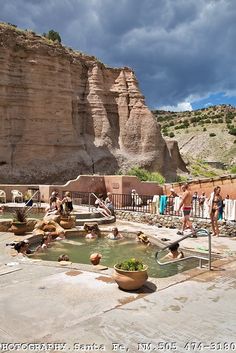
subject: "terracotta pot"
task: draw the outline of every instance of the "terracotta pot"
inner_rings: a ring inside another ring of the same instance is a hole
[[[61,219],[59,223],[62,228],[66,229],[70,229],[74,227],[75,227],[75,218],[73,217],[61,217]]]
[[[12,222],[11,231],[16,235],[24,235],[26,233],[27,229],[27,222]]]
[[[114,272],[113,277],[116,282],[121,289],[128,290],[136,290],[140,288],[145,283],[148,278],[147,269],[149,268],[146,266],[144,266],[144,270],[136,271],[130,271],[118,269],[115,264],[114,268]]]

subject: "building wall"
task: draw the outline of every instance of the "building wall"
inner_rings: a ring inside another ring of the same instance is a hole
[[[236,199],[236,175],[230,175],[232,176],[227,176],[215,178],[202,179],[197,181],[192,181],[188,183],[190,187],[191,192],[193,192],[197,191],[199,195],[203,192],[205,192],[207,197],[209,197],[211,193],[217,185],[221,187],[221,194],[224,199],[228,193],[231,199]],[[173,187],[177,194],[182,193],[181,189],[181,185],[183,185],[183,183],[176,183],[172,184],[166,184],[163,188],[164,194],[170,195],[170,189]]]
[[[137,177],[133,176],[109,175],[104,176],[96,175],[82,175],[77,178],[69,181],[63,185],[29,185],[1,184],[0,189],[6,192],[8,202],[12,202],[12,197],[11,190],[17,189],[18,190],[25,194],[28,189],[39,189],[41,194],[41,199],[47,203],[50,195],[54,189],[58,191],[61,198],[64,191],[93,192],[97,194],[102,193],[105,197],[107,192],[111,192],[114,194],[130,194],[132,189],[136,190],[139,195],[147,195],[154,196],[152,195],[170,194],[170,189],[174,188],[176,192],[181,194],[181,187],[182,183],[160,185],[154,182],[140,182]],[[221,188],[221,192],[223,199],[228,193],[231,199],[236,199],[236,175],[229,176],[211,179],[204,179],[190,182],[189,184],[192,192],[197,191],[199,195],[204,191],[208,197],[215,187],[219,185]]]

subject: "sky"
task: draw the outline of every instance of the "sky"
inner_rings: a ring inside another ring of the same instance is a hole
[[[219,104],[231,104],[236,106],[236,47],[235,43],[236,33],[236,0],[0,0],[0,21],[12,23],[23,29],[30,29],[38,33],[48,32],[51,28],[59,33],[63,44],[77,50],[95,56],[106,65],[113,67],[130,67],[134,70],[142,92],[150,109],[161,109],[177,111],[192,110]]]

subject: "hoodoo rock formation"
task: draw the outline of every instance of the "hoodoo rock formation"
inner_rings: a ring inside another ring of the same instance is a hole
[[[102,173],[111,174],[120,169],[125,170],[137,164],[152,171],[160,171],[168,178],[175,177],[177,168],[184,169],[184,165],[179,154],[177,145],[169,149],[152,114],[146,106],[133,71],[128,68],[107,68],[96,59],[54,43],[43,37],[2,24],[0,30],[0,183],[54,183],[63,182],[81,174]]]

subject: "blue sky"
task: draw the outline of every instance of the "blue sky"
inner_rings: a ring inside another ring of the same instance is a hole
[[[236,48],[235,44],[236,32],[236,0],[6,0],[0,0],[0,21],[12,23],[23,29],[31,29],[39,33],[46,32],[51,29],[58,31],[64,44],[77,50],[93,55],[106,64],[113,67],[119,67],[128,66],[134,68],[141,89],[146,98],[146,103],[151,109],[184,110],[196,109],[217,104],[231,104],[236,106]]]

